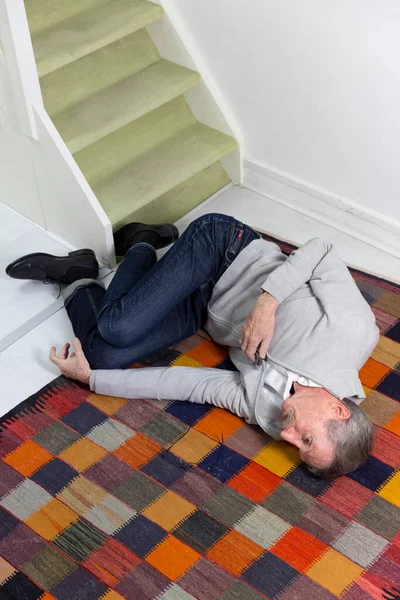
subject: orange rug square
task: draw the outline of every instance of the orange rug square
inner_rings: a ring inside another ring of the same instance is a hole
[[[245,423],[242,419],[228,411],[220,408],[213,408],[206,416],[194,425],[194,429],[203,433],[209,437],[219,442],[227,439],[236,431],[245,425]]]
[[[293,527],[269,550],[274,554],[301,572],[305,573],[311,566],[328,548],[325,544],[300,529]]]
[[[276,475],[257,463],[252,462],[241,471],[241,472],[228,482],[228,486],[256,502],[260,502],[273,490],[280,484],[281,478]]]
[[[172,536],[169,536],[158,546],[152,551],[146,559],[150,564],[173,581],[175,581],[185,573],[200,557],[198,553]]]
[[[142,514],[169,531],[196,510],[196,506],[171,491],[168,491],[147,508]]]
[[[156,442],[145,436],[140,433],[136,433],[133,437],[129,438],[125,443],[114,451],[114,455],[132,467],[136,469],[148,462],[150,460],[161,450],[162,446]]]
[[[205,367],[213,367],[224,360],[228,357],[228,350],[224,347],[218,346],[210,341],[206,340],[197,346],[187,351],[186,354],[200,363]]]
[[[59,457],[80,472],[83,471],[96,462],[108,454],[108,452],[87,438],[82,438],[62,452]]]
[[[230,573],[237,576],[256,559],[264,552],[263,548],[235,530],[232,530],[211,548],[207,553],[207,557],[216,563]]]
[[[32,440],[27,440],[2,460],[26,477],[29,476],[37,470],[43,465],[48,462],[53,458],[53,455]]]
[[[72,523],[78,519],[78,514],[57,499],[52,499],[52,500],[29,518],[26,523],[33,530],[47,540],[51,540]]]
[[[362,383],[370,388],[374,388],[390,371],[390,368],[382,364],[371,358],[370,357],[360,371],[359,376]]]

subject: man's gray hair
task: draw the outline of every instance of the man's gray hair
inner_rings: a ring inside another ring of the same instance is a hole
[[[326,424],[327,435],[335,447],[335,453],[334,458],[329,467],[321,469],[309,469],[316,475],[327,478],[333,478],[353,471],[366,461],[372,450],[374,439],[374,433],[372,425],[369,419],[357,404],[350,399],[346,398],[340,401],[349,409],[350,417],[345,420],[330,419]]]

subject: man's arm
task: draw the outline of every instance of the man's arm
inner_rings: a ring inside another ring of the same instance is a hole
[[[261,287],[265,291],[272,295],[280,302],[284,300],[298,289],[305,283],[311,280],[315,270],[321,262],[333,249],[332,244],[320,238],[313,238],[305,244],[291,253],[284,263],[274,270],[268,277]],[[337,257],[340,262],[341,270],[347,269],[344,263]]]
[[[330,313],[338,312],[342,315],[352,315],[352,317],[360,317],[375,325],[374,316],[354,281],[348,268],[335,249],[332,244],[320,238],[314,238],[292,253],[281,266],[276,269],[267,279],[262,286],[262,289],[272,294],[281,302],[297,290],[303,283],[309,283],[314,295],[321,303],[325,310],[329,309]]]
[[[79,338],[74,338],[73,343],[75,351],[69,355],[70,344],[65,344],[58,355],[54,346],[50,351],[50,360],[57,365],[64,375],[90,385],[91,390],[99,394],[118,397],[167,400],[187,400],[191,402],[203,404],[208,403],[218,407],[227,409],[239,416],[249,419],[250,415],[247,398],[239,373],[210,368],[168,367],[116,370],[92,370],[85,356]]]
[[[206,403],[229,410],[240,417],[249,418],[249,412],[247,404],[245,391],[242,383],[240,373],[210,368],[174,367],[151,367],[149,368],[118,370],[94,370],[91,375],[89,384],[92,391],[98,394],[128,398],[168,400],[186,400],[190,402],[202,404]]]
[[[296,250],[277,268],[271,273],[261,287],[262,293],[245,323],[242,330],[241,343],[241,348],[251,360],[255,360],[255,351],[259,348],[260,357],[265,358],[268,349],[273,335],[275,320],[275,312],[278,305],[308,281],[314,294],[326,308],[330,305],[347,313],[360,315],[370,320],[372,325],[374,321],[373,315],[354,282],[348,269],[331,244],[320,238],[314,238]]]
[[[244,323],[241,333],[240,342],[242,349],[250,360],[255,361],[257,349],[262,360],[266,357],[274,333],[275,313],[279,304],[310,279],[315,268],[332,247],[329,243],[319,238],[314,238],[295,251],[277,268],[271,273],[261,287],[261,294],[252,311]]]

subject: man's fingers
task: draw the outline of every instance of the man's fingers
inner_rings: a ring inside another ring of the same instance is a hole
[[[83,354],[83,351],[81,343],[79,339],[80,338],[75,337],[73,340],[73,344],[75,351],[76,355]]]
[[[59,359],[65,359],[68,357],[68,353],[70,345],[69,343],[66,343],[62,348],[58,356]]]
[[[269,346],[269,340],[267,339],[265,340],[263,340],[260,346],[259,351],[260,358],[265,359]]]
[[[250,360],[255,361],[255,354],[257,349],[259,345],[259,340],[254,338],[251,338],[246,350],[246,354]]]
[[[51,361],[53,362],[57,359],[56,348],[57,347],[53,346],[50,348],[50,352],[49,356]]]

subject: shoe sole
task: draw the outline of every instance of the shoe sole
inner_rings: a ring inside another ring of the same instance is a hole
[[[45,253],[38,252],[36,253],[32,253],[19,258],[14,261],[7,266],[5,271],[7,275],[9,275],[9,271],[23,261],[40,256],[40,257],[44,257],[49,258],[60,261],[65,261],[67,257],[61,257]],[[95,253],[89,249],[82,249],[84,250],[73,251],[68,254],[68,258],[73,257],[88,255],[95,257]]]

